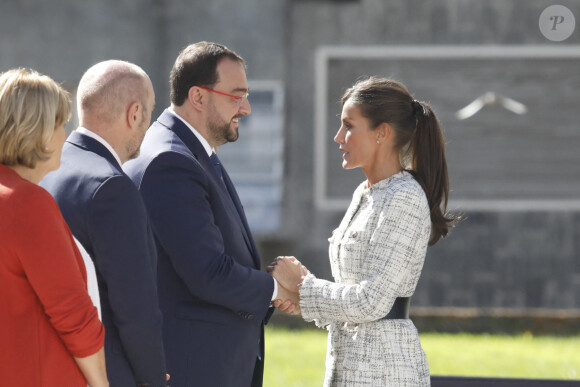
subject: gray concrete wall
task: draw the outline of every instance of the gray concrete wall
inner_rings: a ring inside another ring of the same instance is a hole
[[[285,129],[283,221],[281,229],[274,233],[258,236],[265,263],[277,255],[295,254],[320,276],[328,278],[327,238],[341,220],[344,209],[322,210],[314,204],[315,124],[315,53],[320,46],[366,45],[422,46],[457,45],[510,45],[563,47],[580,43],[579,29],[563,43],[550,42],[543,37],[538,28],[538,15],[553,2],[545,0],[365,0],[346,2],[295,0],[246,0],[242,3],[219,0],[196,2],[181,0],[109,0],[86,2],[67,0],[5,0],[0,3],[0,71],[15,67],[30,67],[52,76],[73,89],[86,68],[98,61],[113,58],[129,60],[142,66],[152,77],[157,96],[156,116],[168,103],[168,73],[178,52],[189,43],[202,40],[219,41],[240,53],[248,61],[248,78],[255,80],[281,80],[285,86]],[[580,215],[577,209],[507,211],[458,208],[466,211],[466,218],[448,238],[430,250],[414,304],[424,306],[475,306],[580,308],[580,245]],[[524,83],[528,94],[541,96],[547,101],[564,94],[566,102],[558,101],[550,111],[563,107],[562,117],[571,143],[579,141],[577,111],[579,97],[577,76],[568,82],[567,74],[548,72],[539,77],[509,77],[504,83],[516,85]],[[430,79],[431,101],[448,117],[446,102],[454,93],[465,92],[465,102],[473,98],[459,74],[459,91],[437,85],[438,69],[434,67],[423,71],[420,80]],[[567,200],[580,197],[575,187],[580,175],[574,165],[567,165],[563,174],[556,173],[566,160],[576,160],[573,156],[559,160],[550,184],[571,189],[558,199]],[[359,171],[341,171],[337,156],[330,179],[338,183],[337,193],[349,196],[356,183],[365,179]],[[358,74],[354,63],[343,70],[336,66],[336,89],[352,84]],[[466,163],[471,153],[455,151],[450,144],[450,170]],[[468,191],[474,185],[457,183],[457,192],[468,199],[482,189]],[[566,6],[580,19],[580,3],[570,0],[557,2]],[[478,142],[460,135],[455,139],[451,123],[448,135],[458,144]],[[461,183],[474,174],[464,169],[453,173]],[[554,90],[551,76],[566,86],[565,90]],[[536,120],[527,118],[518,130],[533,126]],[[337,119],[326,128],[330,134],[339,126]],[[491,119],[499,123],[505,118],[493,112]],[[528,178],[537,188],[546,183]],[[528,148],[515,147],[519,153],[529,152]],[[497,172],[510,167],[499,163]],[[489,134],[482,128],[479,140]],[[427,83],[420,81],[414,88],[424,87]],[[543,139],[538,139],[534,146],[541,146]],[[560,121],[557,114],[550,121]],[[522,192],[531,188],[522,186]]]
[[[539,31],[538,18],[543,9],[552,4],[548,1],[485,1],[444,0],[416,1],[371,1],[349,2],[338,5],[327,2],[293,2],[289,24],[290,36],[286,79],[289,86],[288,110],[300,114],[287,114],[288,157],[286,195],[286,230],[282,233],[294,253],[302,258],[313,271],[327,274],[326,239],[342,217],[341,211],[319,211],[313,201],[315,151],[312,145],[314,129],[314,61],[317,48],[326,45],[430,45],[522,45],[526,46],[545,45],[553,47],[559,44],[548,41]],[[427,306],[476,306],[579,308],[580,248],[578,244],[579,223],[577,210],[562,211],[520,212],[495,210],[485,211],[457,208],[466,211],[466,218],[448,238],[429,250],[424,272],[413,304]],[[573,141],[578,141],[578,87],[567,97],[571,107],[561,113],[572,123]],[[533,78],[525,84],[537,88],[527,93],[544,96],[546,103],[562,90],[553,90],[549,97],[544,94],[551,87],[547,77]],[[435,105],[456,91],[439,87],[432,101]],[[578,166],[560,164],[552,170],[557,177],[559,167],[567,168],[576,181],[580,178]],[[451,169],[471,156],[466,150],[461,156],[453,155]],[[571,9],[578,18],[580,11],[578,2],[565,1],[559,3]],[[577,29],[565,44],[579,44],[580,36]],[[349,171],[339,177],[347,180],[347,173],[357,175],[360,182],[364,178],[359,172]],[[499,163],[497,173],[508,171],[511,165]],[[431,68],[429,76],[434,79],[438,78],[438,68]],[[531,178],[537,188],[550,183]],[[579,199],[580,192],[570,192],[568,198]],[[560,177],[560,182],[571,181],[568,177]],[[348,85],[356,79],[342,80]],[[533,122],[525,126],[533,130]],[[528,63],[521,63],[522,72]],[[524,192],[531,187],[520,187]],[[570,74],[562,73],[564,80]],[[519,83],[516,75],[512,82]],[[337,118],[334,127],[339,127]]]
[[[443,306],[497,308],[533,308],[578,309],[580,305],[580,212],[521,212],[488,213],[472,212],[467,214],[465,221],[461,222],[448,239],[433,247],[429,252],[422,277],[414,299],[414,306]]]
[[[247,0],[242,5],[223,0],[213,0],[209,2],[194,2],[182,0],[112,0],[90,1],[52,0],[3,0],[0,4],[0,69],[4,70],[16,67],[28,67],[50,75],[56,80],[75,87],[85,70],[96,62],[109,59],[119,59],[131,61],[141,66],[151,76],[156,92],[156,113],[160,113],[169,103],[168,79],[170,70],[179,51],[190,43],[205,40],[220,42],[235,50],[245,58],[248,64],[248,79],[281,79],[285,73],[284,45],[287,34],[285,20],[287,1]]]

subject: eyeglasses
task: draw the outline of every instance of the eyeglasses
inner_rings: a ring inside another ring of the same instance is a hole
[[[229,94],[212,89],[200,86],[196,86],[198,87],[205,90],[233,98],[237,100],[237,102],[236,100],[237,105],[241,105],[245,98],[247,101],[248,95],[249,97],[249,92],[247,92],[241,96],[238,96]]]

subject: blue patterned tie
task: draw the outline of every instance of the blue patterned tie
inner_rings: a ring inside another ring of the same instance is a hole
[[[213,165],[221,180],[223,181],[223,178],[222,167],[219,159],[215,153],[216,152],[212,152],[210,159],[211,160]]]

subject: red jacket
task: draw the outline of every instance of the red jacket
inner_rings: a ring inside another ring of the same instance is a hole
[[[96,353],[104,344],[105,332],[87,292],[87,279],[83,260],[54,199],[42,188],[22,178],[10,168],[0,164],[0,383],[7,386],[66,387],[86,386],[86,382],[72,356],[85,357]]]

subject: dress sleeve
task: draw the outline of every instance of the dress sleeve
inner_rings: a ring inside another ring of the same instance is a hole
[[[417,190],[399,190],[391,198],[387,198],[379,217],[376,228],[372,233],[369,243],[362,253],[364,265],[360,269],[363,274],[360,282],[353,284],[341,284],[315,278],[312,274],[306,277],[300,289],[300,305],[304,319],[317,321],[318,325],[326,325],[331,321],[360,323],[378,320],[388,313],[397,297],[404,297],[412,295],[423,264],[430,230],[430,220],[424,197]],[[341,260],[349,257],[341,256]]]
[[[53,198],[45,191],[39,187],[20,196],[18,203],[20,215],[13,222],[13,235],[18,256],[24,271],[42,306],[47,317],[66,347],[73,356],[81,358],[95,354],[104,344],[104,329],[98,318],[97,310],[92,303],[87,291],[85,268],[72,236]]]

